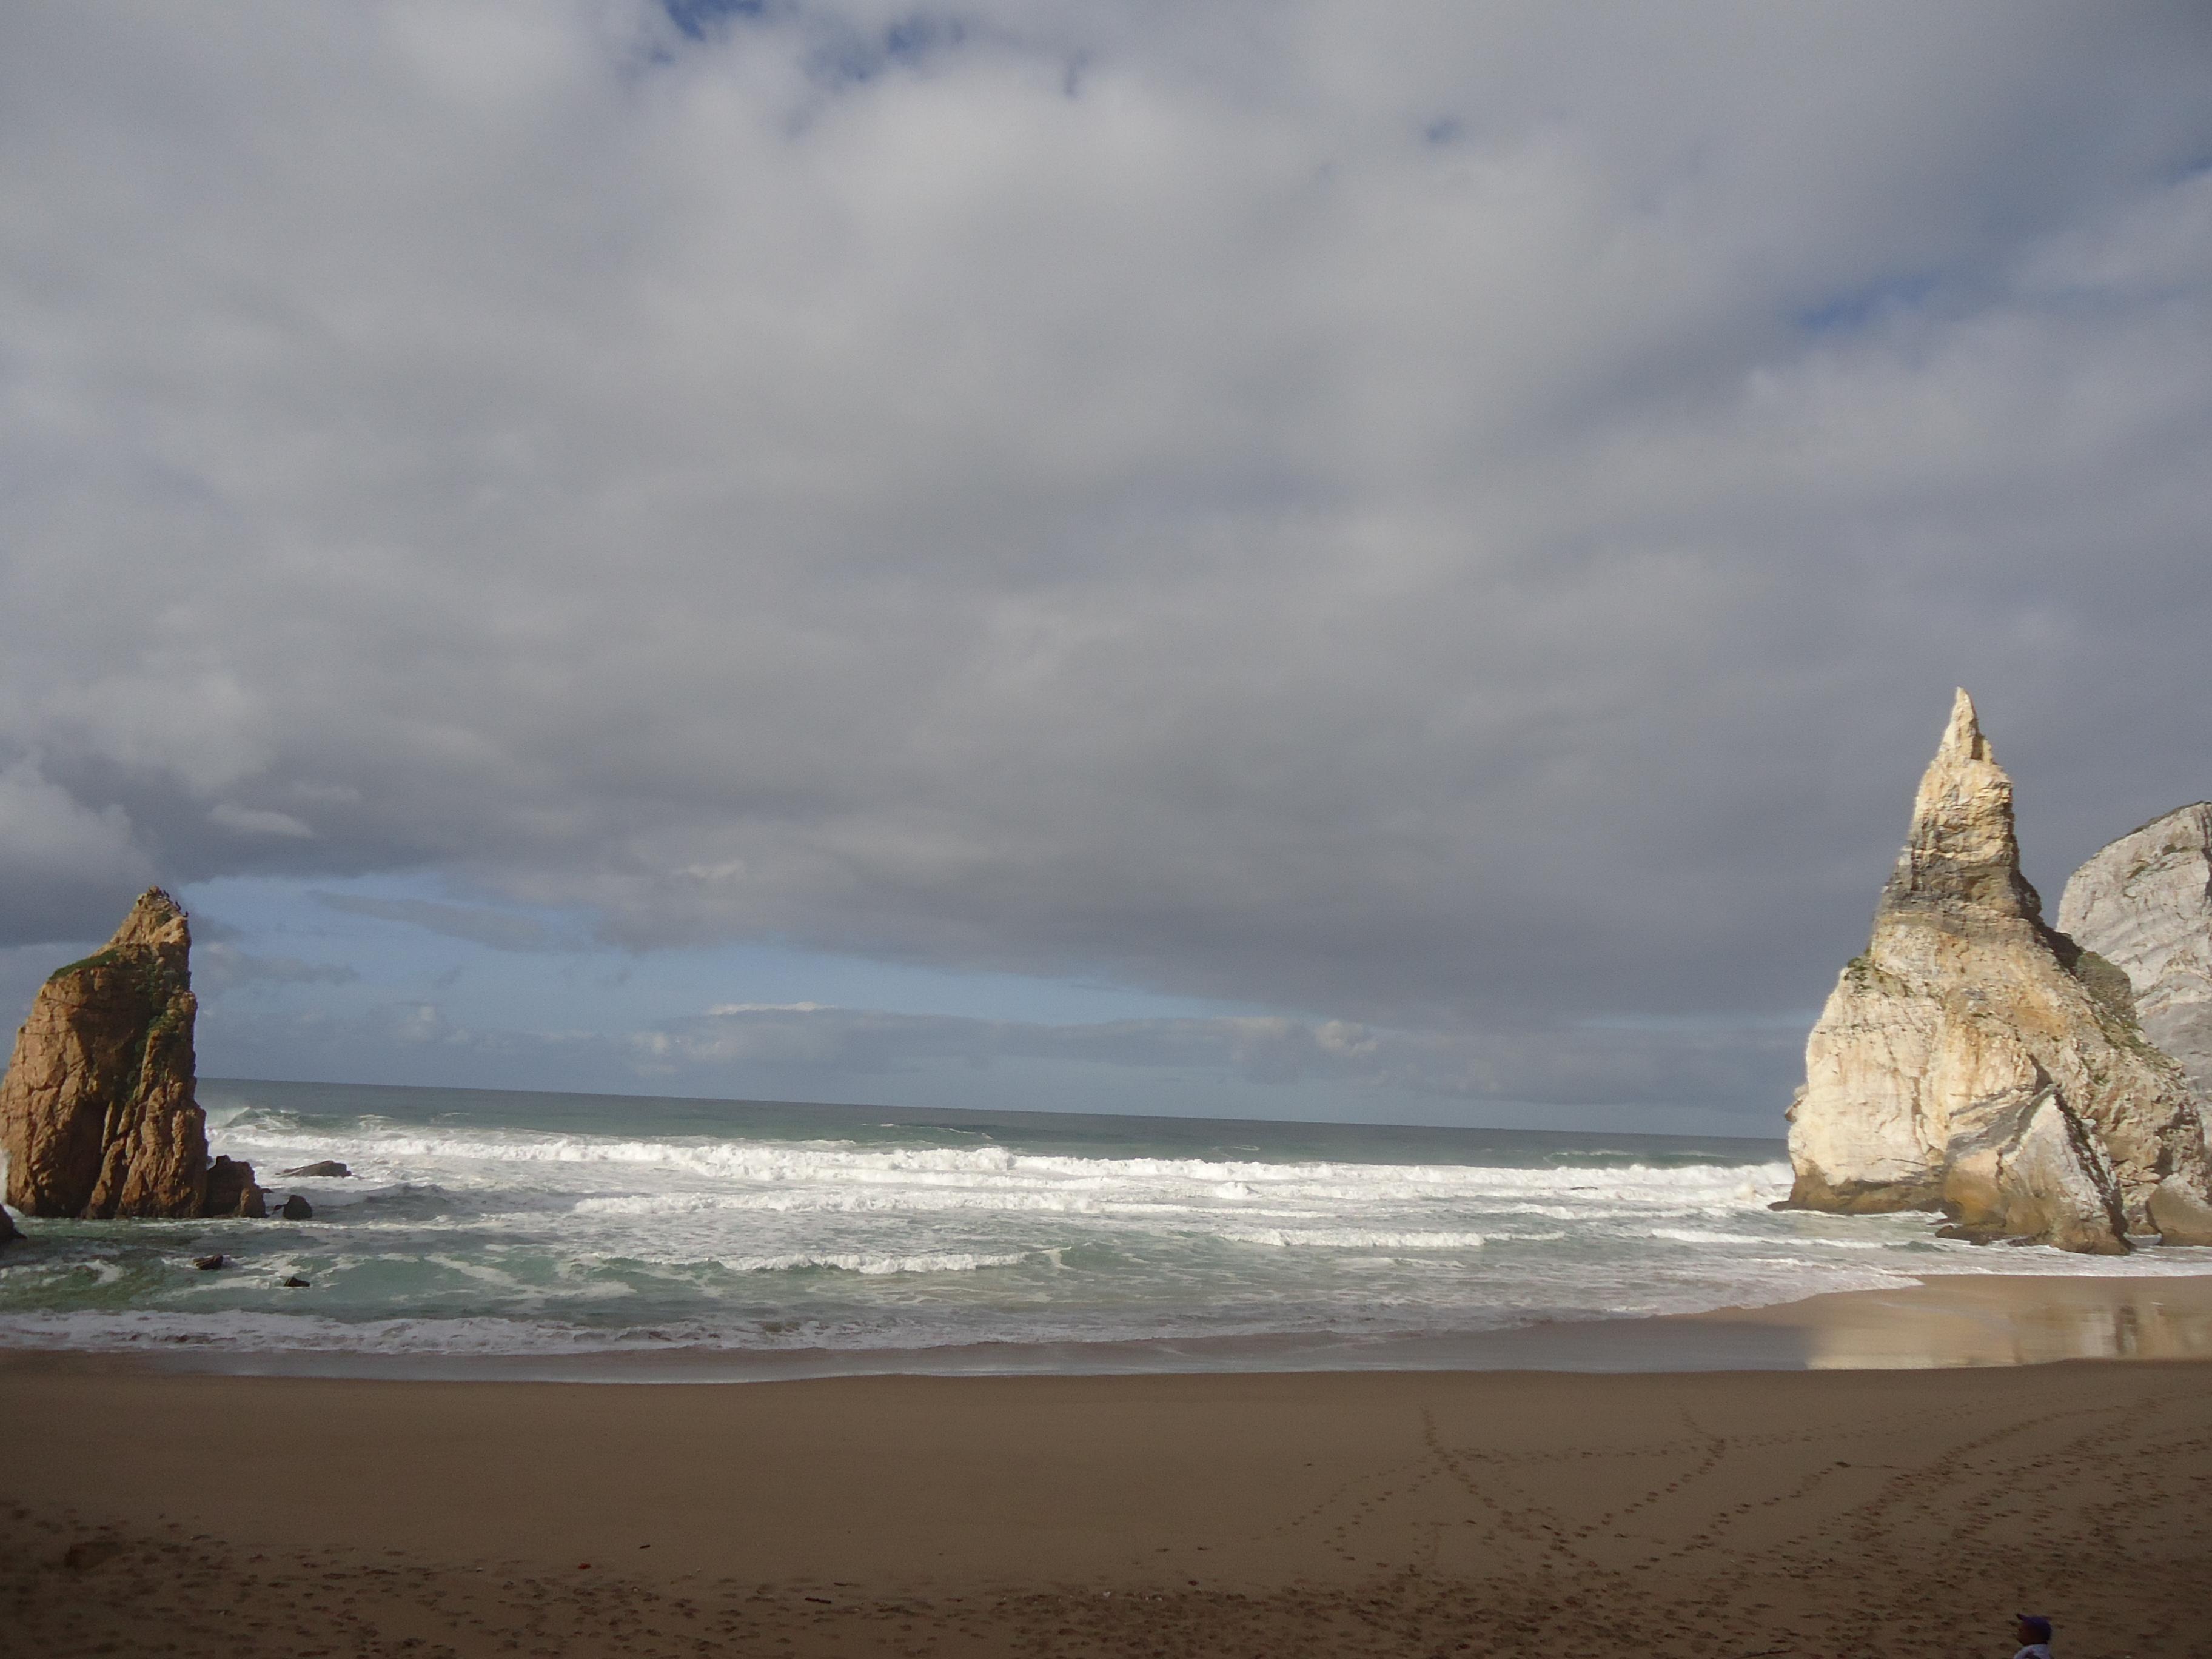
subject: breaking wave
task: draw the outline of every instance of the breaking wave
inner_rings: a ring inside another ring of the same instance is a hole
[[[1084,1343],[1182,1345],[1214,1340],[1388,1340],[1453,1334],[1527,1322],[1683,1312],[1892,1284],[1926,1272],[2045,1271],[2034,1250],[1990,1254],[1937,1238],[1925,1217],[1836,1218],[1771,1212],[1790,1181],[1774,1144],[1334,1128],[1126,1119],[886,1121],[856,1110],[246,1084],[210,1103],[211,1139],[313,1206],[307,1222],[33,1223],[0,1273],[0,1346],[441,1355],[878,1352],[977,1345],[998,1352]],[[331,1158],[350,1176],[283,1178],[278,1172]],[[2205,1270],[2177,1256],[2128,1271]],[[2107,1272],[2069,1256],[2048,1270]]]

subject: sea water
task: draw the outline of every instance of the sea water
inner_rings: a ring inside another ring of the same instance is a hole
[[[1253,1363],[1345,1363],[1515,1325],[1689,1312],[1897,1285],[1935,1271],[2208,1271],[2212,1252],[2163,1252],[2117,1264],[2042,1250],[1990,1251],[1937,1239],[1926,1216],[1841,1218],[1771,1211],[1790,1176],[1778,1140],[995,1113],[279,1083],[202,1081],[213,1150],[252,1161],[276,1201],[295,1192],[313,1206],[308,1221],[35,1222],[0,1264],[0,1346],[356,1356],[714,1358],[734,1368],[811,1359],[825,1369],[1023,1368],[1085,1369]],[[280,1171],[327,1159],[348,1164],[349,1177],[283,1176]],[[221,1253],[229,1265],[200,1272],[193,1259]]]

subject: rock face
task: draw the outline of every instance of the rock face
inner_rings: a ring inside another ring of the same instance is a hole
[[[2175,811],[2106,846],[2069,879],[2059,908],[2059,927],[2071,938],[2124,970],[2131,983],[2137,1017],[2145,1036],[2179,1063],[2190,1079],[2202,1109],[2212,1100],[2212,803],[2197,803]]]
[[[20,1236],[11,1218],[4,1209],[0,1209],[0,1246],[15,1241]]]
[[[2125,975],[2043,923],[2039,897],[2020,872],[2010,779],[1996,763],[1964,690],[1917,795],[1910,837],[1881,896],[1869,951],[1846,966],[1807,1045],[1807,1081],[1790,1110],[1794,1208],[1856,1212],[1940,1208],[1970,1238],[2009,1238],[2104,1254],[2127,1249],[2129,1233],[2161,1232],[2170,1243],[2212,1243],[2212,1170],[2199,1111],[2180,1069],[2137,1030]]]
[[[260,1218],[267,1215],[264,1194],[256,1182],[251,1164],[234,1161],[226,1156],[217,1156],[209,1170],[202,1212],[210,1217],[237,1216]]]
[[[57,971],[40,991],[0,1087],[0,1146],[8,1154],[7,1200],[28,1214],[88,1218],[198,1216],[208,1212],[209,1171],[204,1115],[194,1099],[193,996],[189,988],[189,931],[185,915],[167,894],[155,888],[142,896],[107,945],[94,955]],[[234,1185],[224,1213],[240,1213],[246,1200]],[[239,1165],[246,1188],[258,1200],[249,1166]]]

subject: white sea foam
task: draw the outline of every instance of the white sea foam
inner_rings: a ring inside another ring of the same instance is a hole
[[[899,1256],[872,1255],[857,1253],[799,1253],[769,1257],[742,1257],[720,1261],[718,1264],[732,1271],[750,1273],[832,1270],[870,1276],[964,1273],[1018,1266],[1030,1259],[1027,1253],[986,1255],[970,1252],[946,1251]]]
[[[216,1149],[253,1159],[266,1174],[330,1158],[347,1162],[358,1179],[298,1182],[318,1207],[309,1223],[41,1224],[0,1275],[0,1344],[84,1346],[186,1346],[459,1354],[600,1352],[680,1346],[726,1352],[917,1349],[969,1343],[1176,1342],[1227,1337],[1382,1338],[1478,1330],[1524,1320],[1682,1312],[1901,1282],[1905,1273],[1991,1271],[2208,1271],[2212,1253],[2168,1253],[2112,1267],[2033,1250],[1993,1253],[1934,1239],[1925,1217],[1820,1218],[1768,1212],[1790,1180],[1786,1165],[1584,1152],[1382,1163],[1266,1151],[1328,1143],[1239,1133],[1215,1152],[1143,1124],[1091,1137],[1090,1152],[1000,1143],[969,1126],[912,1133],[854,1118],[849,1139],[813,1132],[673,1133],[699,1115],[638,1116],[611,1103],[600,1118],[562,1102],[535,1127],[495,1127],[433,1097],[401,1096],[388,1117],[286,1115],[235,1103],[210,1117]],[[191,1258],[218,1248],[240,1264],[219,1274],[192,1272]]]
[[[403,1319],[347,1322],[312,1315],[262,1313],[100,1312],[25,1312],[0,1321],[0,1347],[112,1350],[157,1347],[210,1347],[288,1351],[497,1355],[508,1354],[569,1354],[658,1346],[671,1334],[635,1331],[598,1332],[511,1318]]]
[[[1429,1250],[1461,1250],[1482,1249],[1487,1241],[1483,1234],[1464,1231],[1417,1232],[1400,1231],[1332,1228],[1296,1230],[1274,1228],[1271,1229],[1227,1229],[1217,1231],[1214,1236],[1231,1243],[1259,1244],[1285,1249],[1311,1248],[1346,1249]]]
[[[245,1123],[224,1139],[224,1150],[315,1152],[368,1161],[641,1166],[732,1182],[933,1186],[1017,1185],[1073,1191],[1198,1188],[1223,1201],[1238,1201],[1289,1188],[1318,1199],[1356,1200],[1389,1192],[1405,1194],[1571,1194],[1582,1203],[1640,1202],[1664,1194],[1735,1204],[1760,1200],[1759,1188],[1787,1188],[1787,1165],[1621,1166],[1605,1170],[1317,1162],[1277,1163],[1146,1158],[1108,1158],[1023,1154],[999,1146],[866,1149],[829,1141],[775,1144],[699,1139],[662,1140],[545,1133],[392,1127],[338,1137]]]

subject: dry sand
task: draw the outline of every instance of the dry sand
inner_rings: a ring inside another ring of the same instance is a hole
[[[1504,1371],[1097,1377],[863,1377],[711,1386],[243,1377],[44,1355],[0,1364],[0,1654],[566,1655],[2010,1655],[2009,1614],[2023,1606],[2057,1620],[2061,1659],[2212,1651],[2212,1371],[2187,1358],[1931,1369],[1604,1375]],[[2212,1280],[1973,1279],[1717,1319],[1836,1329],[1850,1342],[1918,1325],[1966,1350],[1923,1345],[1920,1360],[2000,1358],[2005,1323],[2134,1332],[2131,1352],[2199,1352],[2212,1311]],[[1899,1336],[1878,1363],[1910,1358]]]

